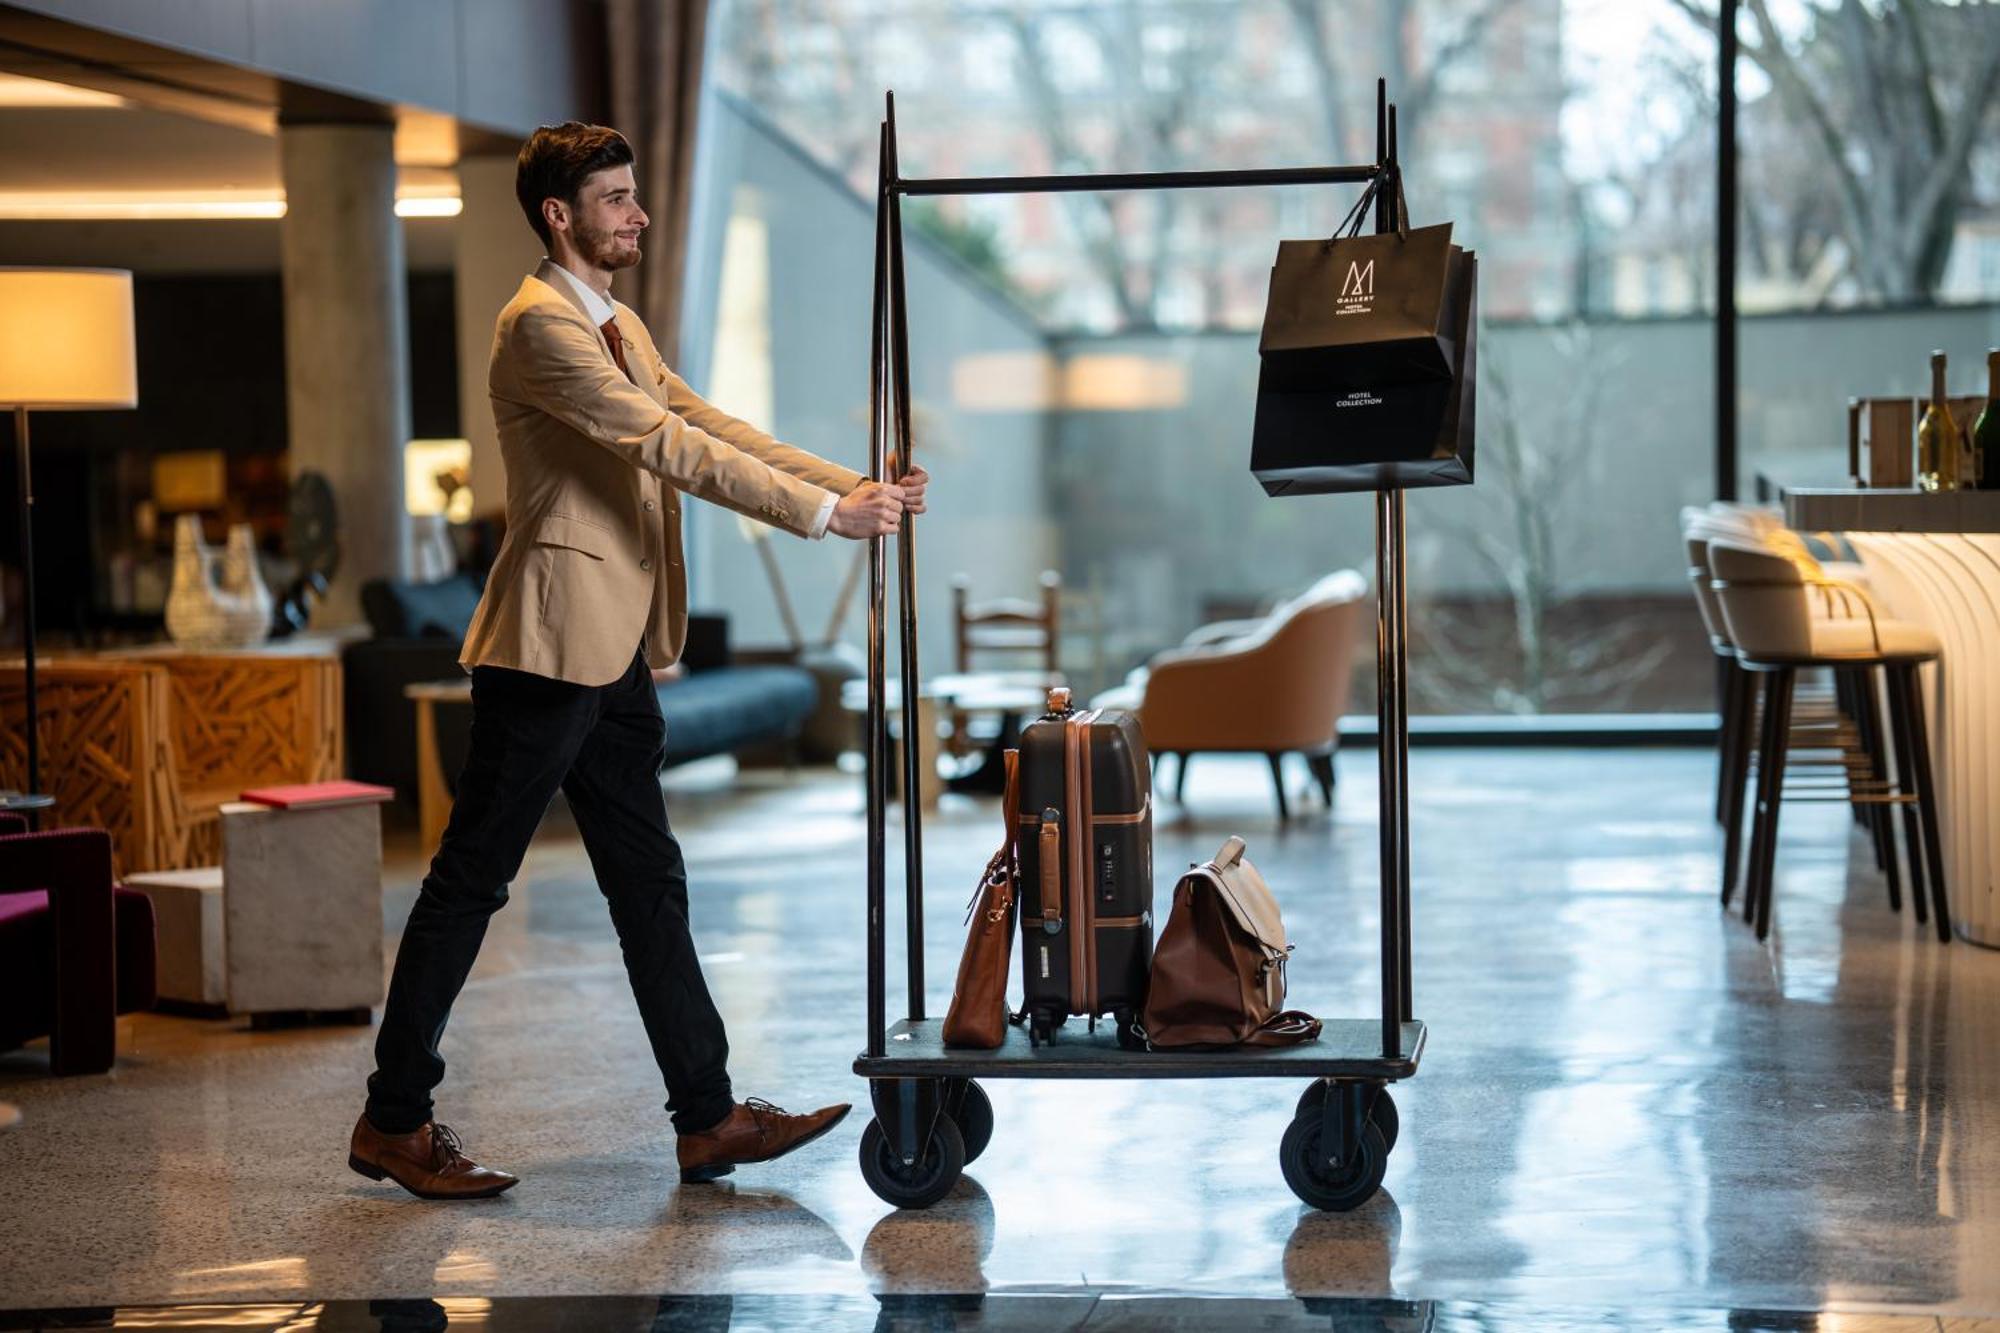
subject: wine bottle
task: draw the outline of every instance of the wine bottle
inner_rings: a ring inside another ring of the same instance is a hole
[[[1971,453],[1973,472],[1970,483],[1980,489],[2000,490],[2000,349],[1989,349],[1987,360],[1989,383],[1987,400],[1973,428],[1971,442]]]
[[[1860,424],[1862,412],[1862,399],[1851,396],[1848,401],[1848,436],[1847,443],[1850,480],[1854,487],[1861,488],[1867,485],[1861,473],[1860,458]]]
[[[1932,395],[1918,426],[1916,470],[1918,488],[1927,492],[1953,491],[1961,488],[1961,467],[1964,438],[1952,414],[1946,394],[1946,353],[1935,349],[1931,355]]]

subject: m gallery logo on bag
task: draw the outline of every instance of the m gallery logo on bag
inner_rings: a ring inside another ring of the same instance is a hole
[[[1350,262],[1336,301],[1336,315],[1367,313],[1372,309],[1375,285],[1375,261],[1371,259],[1364,262],[1358,260]]]

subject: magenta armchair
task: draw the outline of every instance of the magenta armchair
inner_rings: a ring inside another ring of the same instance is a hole
[[[28,833],[20,816],[0,814],[0,1049],[10,1049],[45,1034],[51,1038],[51,1070],[58,1076],[108,1071],[115,1059],[116,1015],[152,1007],[155,997],[155,924],[151,901],[142,893],[115,885],[112,870],[112,843],[105,830],[83,828]]]

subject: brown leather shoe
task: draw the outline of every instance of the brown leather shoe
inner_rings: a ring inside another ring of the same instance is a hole
[[[850,1111],[850,1104],[837,1104],[803,1115],[792,1115],[762,1099],[753,1098],[734,1106],[728,1116],[710,1130],[678,1136],[677,1154],[682,1184],[710,1181],[732,1172],[736,1165],[774,1160],[817,1139],[835,1127]]]
[[[373,1180],[388,1178],[420,1198],[435,1200],[477,1199],[495,1196],[518,1183],[518,1178],[506,1172],[479,1166],[464,1155],[458,1137],[447,1127],[433,1121],[406,1135],[386,1135],[375,1129],[363,1115],[358,1121],[352,1135],[348,1165],[355,1171]]]

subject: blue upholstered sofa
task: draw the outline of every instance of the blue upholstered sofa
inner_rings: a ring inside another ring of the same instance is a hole
[[[414,704],[402,695],[406,684],[460,678],[457,657],[463,634],[479,598],[480,584],[472,575],[459,575],[432,583],[375,580],[364,587],[361,600],[374,636],[348,645],[343,654],[347,767],[351,777],[392,786],[405,807],[414,809],[416,773]],[[682,664],[686,674],[656,686],[667,729],[667,766],[748,747],[795,742],[818,703],[819,688],[812,673],[785,665],[734,665],[730,660],[725,616],[692,615]],[[439,752],[448,780],[455,781],[467,747],[470,709],[438,709]]]

